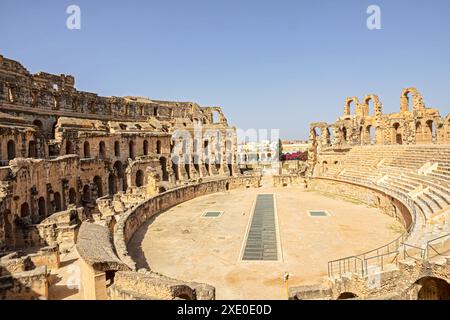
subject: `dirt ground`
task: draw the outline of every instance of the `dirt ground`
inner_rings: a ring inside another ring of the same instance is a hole
[[[286,299],[286,292],[282,274],[289,272],[291,276],[289,286],[317,283],[327,274],[327,261],[361,253],[382,245],[396,238],[402,229],[399,223],[374,208],[325,196],[315,192],[307,192],[299,188],[273,188],[266,185],[264,188],[237,190],[204,196],[181,204],[165,212],[143,225],[137,232],[129,245],[129,251],[140,267],[149,267],[154,271],[182,280],[202,282],[215,286],[217,299]],[[281,241],[282,260],[271,262],[249,262],[240,260],[242,248],[245,242],[247,226],[251,218],[253,205],[257,194],[270,193],[275,194],[279,237]],[[219,218],[208,218],[202,217],[203,212],[211,210],[224,212]],[[330,214],[326,217],[311,217],[307,210],[325,210]]]

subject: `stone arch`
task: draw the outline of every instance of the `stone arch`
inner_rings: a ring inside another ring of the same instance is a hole
[[[419,300],[450,300],[450,284],[445,280],[440,278],[434,277],[423,277],[414,283],[422,287],[418,290],[417,299]]]
[[[120,157],[120,143],[119,141],[115,141],[114,144],[114,151],[115,157]]]
[[[177,161],[176,162],[174,158],[172,161],[172,169],[175,176],[175,180],[179,180],[180,179],[179,174],[179,167]]]
[[[360,114],[359,101],[357,97],[348,97],[345,102],[344,111],[344,116],[350,116],[351,114],[351,105],[353,102],[354,106],[354,111],[356,115]]]
[[[129,142],[129,158],[134,159],[134,142],[135,141],[131,140]]]
[[[342,142],[348,142],[348,135],[347,128],[344,126],[343,125],[340,129],[341,132]]]
[[[37,127],[39,131],[40,130],[43,130],[43,124],[41,120],[37,119],[36,118],[33,122],[33,125]]]
[[[95,176],[93,180],[94,185],[96,186],[97,192],[97,197],[102,197],[103,195],[103,187],[102,180],[100,176]]]
[[[427,120],[424,127],[423,138],[423,142],[428,144],[433,143],[435,143],[436,139],[436,127],[434,122],[431,118],[430,120]]]
[[[148,155],[149,151],[149,144],[147,140],[144,140],[143,143],[143,155]]]
[[[161,154],[161,141],[159,140],[157,140],[156,145],[156,154]]]
[[[73,146],[71,141],[70,140],[66,140],[66,155],[73,154]]]
[[[139,170],[136,172],[135,183],[137,187],[142,187],[144,184],[144,174],[142,170]]]
[[[83,146],[84,158],[90,158],[90,145],[88,141],[85,141]]]
[[[99,158],[102,159],[106,158],[106,148],[105,143],[104,141],[100,141],[99,144]]]
[[[370,124],[365,127],[365,144],[376,144],[376,129]]]
[[[328,163],[327,161],[323,161],[322,164],[322,173],[326,173],[328,170]]]
[[[161,157],[160,159],[160,163],[162,172],[162,175],[163,181],[168,181],[169,179],[169,175],[167,169],[167,159],[165,157]]]
[[[62,201],[61,194],[59,192],[55,192],[54,195],[54,205],[55,211],[53,212],[58,212],[62,211]]]
[[[189,179],[191,179],[190,165],[187,161],[184,165],[185,172],[186,172],[188,180]]]
[[[112,173],[110,173],[108,177],[108,187],[109,195],[112,196],[117,192],[117,184],[115,175]]]
[[[77,195],[75,190],[74,188],[70,188],[69,191],[69,204],[76,204],[77,199]]]
[[[91,202],[91,190],[89,185],[85,185],[83,188],[82,198],[83,204],[87,204]]]
[[[369,94],[364,97],[363,104],[363,111],[362,111],[364,116],[369,116],[373,115],[378,117],[382,115],[382,105],[380,101],[378,96],[374,94]],[[371,114],[370,107],[370,101],[372,101],[373,105],[373,110]]]
[[[21,206],[20,212],[20,216],[21,218],[28,217],[30,215],[30,211],[29,204],[26,202],[24,202]]]
[[[352,299],[356,298],[359,296],[352,292],[344,292],[342,293],[338,296],[337,300]]]
[[[113,166],[114,175],[115,175],[117,183],[116,184],[117,191],[120,189],[124,190],[125,192],[126,188],[125,183],[123,166],[121,161],[116,161]]]
[[[38,213],[40,217],[45,217],[46,213],[46,201],[44,197],[40,197],[38,200]]]
[[[412,87],[404,89],[403,89],[400,100],[400,110],[401,112],[405,112],[424,109],[425,107],[422,96],[416,88]],[[409,107],[412,102],[412,108]]]
[[[415,126],[415,130],[416,144],[424,143],[423,142],[423,130],[422,125],[420,121],[417,121],[416,125]]]
[[[392,125],[392,144],[403,144],[403,140],[402,129],[400,123],[396,122]]]
[[[7,144],[7,150],[8,160],[13,160],[15,157],[16,156],[15,143],[13,140],[9,140]]]
[[[36,158],[37,156],[37,145],[35,140],[30,140],[28,146],[28,157],[31,158]]]

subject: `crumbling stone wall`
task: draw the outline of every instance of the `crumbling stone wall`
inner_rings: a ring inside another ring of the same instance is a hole
[[[335,123],[331,124],[320,122],[310,123],[309,149],[308,160],[311,173],[317,164],[318,154],[326,153],[329,149],[340,150],[348,149],[354,146],[368,145],[425,144],[450,144],[450,124],[449,115],[442,117],[437,109],[426,107],[422,96],[416,88],[407,88],[402,91],[400,102],[400,112],[388,114],[382,114],[382,104],[378,96],[373,94],[366,95],[360,104],[358,97],[350,97],[346,99],[343,116],[337,119]]]
[[[13,248],[45,243],[65,238],[72,239],[76,233],[74,226],[34,227],[48,217],[56,213],[83,207],[87,218],[103,219],[96,202],[100,198],[118,195],[126,203],[135,203],[140,199],[189,183],[195,183],[200,179],[212,179],[216,176],[235,176],[240,174],[236,161],[237,144],[236,129],[230,126],[220,107],[202,107],[195,103],[152,100],[144,97],[101,97],[93,93],[78,91],[75,87],[75,77],[68,75],[55,75],[43,72],[31,74],[18,62],[0,56],[0,207],[2,213],[0,219],[0,246]],[[180,143],[179,137],[184,134],[193,137]]]

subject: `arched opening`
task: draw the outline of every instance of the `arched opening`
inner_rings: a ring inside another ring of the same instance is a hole
[[[158,116],[158,109],[156,106],[153,110],[153,116],[156,117]]]
[[[216,170],[219,174],[221,167],[221,163],[220,162],[216,162],[215,165]]]
[[[200,156],[196,155],[194,157],[193,155],[192,161],[194,168],[194,169],[198,175],[200,172],[199,161],[199,157]]]
[[[88,141],[85,141],[84,144],[83,148],[84,154],[84,158],[90,158],[90,146]]]
[[[227,182],[225,188],[226,186],[226,190],[229,191],[230,190],[230,186],[229,182]]]
[[[116,178],[113,173],[110,173],[108,177],[108,187],[109,195],[112,196],[117,192]]]
[[[117,180],[116,187],[116,192],[120,190],[121,188],[124,192],[126,189],[126,187],[124,181],[124,172],[122,163],[120,161],[116,161],[113,166],[114,174]]]
[[[103,196],[103,189],[102,180],[100,176],[95,176],[93,180],[94,184],[96,187],[97,192],[97,196],[98,198]]]
[[[134,141],[129,141],[129,158],[134,159]]]
[[[228,169],[231,177],[233,174],[233,168],[232,164],[228,164]]]
[[[365,101],[366,108],[365,112],[365,116],[375,115],[374,101],[373,101],[372,97],[368,97]]]
[[[13,140],[9,140],[7,144],[7,150],[8,160],[13,160],[15,157],[15,142]]]
[[[328,165],[327,161],[323,161],[322,164],[322,173],[326,173],[328,169]]]
[[[26,202],[21,205],[20,213],[20,217],[22,218],[27,217],[30,215],[30,211],[28,203],[27,204]]]
[[[59,212],[62,211],[62,201],[61,196],[59,192],[55,192],[54,195],[54,204],[55,212]]]
[[[190,167],[189,163],[185,163],[184,167],[185,169],[185,171],[189,180],[191,178],[190,171]]]
[[[402,135],[399,123],[394,123],[393,128],[393,135],[395,143],[401,145],[403,142]]]
[[[51,139],[55,139],[56,131],[57,123],[56,121],[52,124]]]
[[[339,300],[350,299],[356,298],[359,297],[355,294],[351,292],[343,292],[345,293],[341,293],[337,299]]]
[[[91,192],[90,187],[89,185],[85,185],[83,188],[82,201],[84,205],[85,205],[91,202]]]
[[[144,184],[144,174],[142,170],[139,170],[136,172],[135,183],[137,187],[142,187]]]
[[[46,216],[46,202],[44,198],[45,197],[40,197],[38,201],[38,213],[41,218]]]
[[[417,300],[450,300],[450,284],[443,279],[438,278],[434,277],[423,277],[415,283],[421,286],[418,294]]]
[[[74,188],[70,188],[69,191],[69,204],[76,204],[77,198],[76,192]]]
[[[33,125],[37,127],[39,131],[42,131],[43,127],[43,125],[41,121],[37,119],[33,121]]]
[[[370,144],[376,144],[376,139],[375,128],[372,126],[370,125],[366,127],[367,143]]]
[[[35,158],[37,157],[36,142],[37,141],[31,140],[33,141],[29,141],[28,150],[28,157],[31,158]]]
[[[204,142],[204,152],[205,156],[207,156],[209,152],[208,148],[209,144],[209,142],[210,141],[206,140]]]
[[[169,177],[167,169],[167,159],[165,157],[161,157],[160,159],[160,163],[163,177],[163,181],[168,181],[169,179]]]
[[[423,143],[423,135],[422,126],[420,121],[419,120],[416,124],[416,144],[420,144]]]
[[[178,182],[179,178],[179,173],[178,164],[173,161],[172,162],[172,169],[175,176],[175,178]]]
[[[68,140],[66,140],[66,151],[65,153],[66,155],[73,154],[73,151],[72,142]]]
[[[405,101],[406,103],[403,111],[409,111],[413,110],[413,98],[414,98],[411,92],[410,91],[406,91],[404,94]]]
[[[347,142],[347,131],[346,127],[342,127],[341,131],[342,133],[342,138],[343,142]]]
[[[161,141],[159,140],[157,140],[156,145],[156,154],[161,154]]]
[[[105,143],[104,141],[100,141],[99,146],[99,158],[102,159],[106,158],[106,150]]]
[[[120,157],[120,143],[119,141],[115,141],[114,146],[114,151],[115,157]]]
[[[436,131],[435,127],[434,122],[433,120],[428,120],[426,123],[426,129],[424,133],[424,143],[428,143],[427,144],[436,142]]]
[[[143,143],[143,153],[144,155],[148,155],[149,149],[148,145],[148,141],[146,140],[144,140]]]

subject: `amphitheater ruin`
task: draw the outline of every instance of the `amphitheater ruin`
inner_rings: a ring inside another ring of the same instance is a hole
[[[343,116],[332,124],[320,122],[310,124],[308,161],[295,165],[296,171],[284,172],[281,165],[278,175],[262,176],[257,170],[242,172],[238,164],[236,128],[229,124],[220,107],[203,107],[195,103],[162,101],[141,97],[101,97],[96,94],[76,90],[74,76],[43,73],[32,74],[18,62],[0,56],[0,299],[70,299],[109,300],[185,299],[190,300],[233,299],[450,299],[450,115],[441,116],[437,109],[427,107],[419,91],[413,88],[402,90],[399,113],[383,114],[381,100],[371,93],[360,102],[356,96],[346,99]],[[286,271],[291,275],[287,284],[283,278]]]

